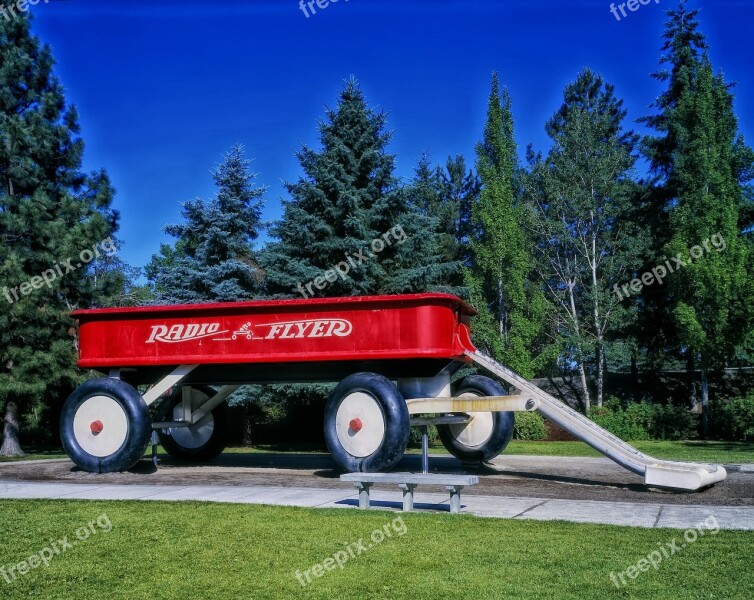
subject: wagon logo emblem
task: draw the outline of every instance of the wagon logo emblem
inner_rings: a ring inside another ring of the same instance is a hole
[[[270,328],[263,336],[265,339],[321,338],[324,337],[346,337],[350,335],[353,329],[352,323],[344,319],[319,319],[317,320],[303,320],[274,323],[258,326]]]
[[[206,323],[204,324],[176,324],[169,327],[166,325],[156,325],[152,326],[151,334],[146,343],[151,344],[156,342],[173,343],[178,343],[210,337],[225,333],[227,331],[220,331],[220,323]]]
[[[309,320],[298,320],[259,324],[248,322],[239,327],[221,330],[221,323],[158,325],[151,326],[151,333],[146,342],[148,344],[153,344],[157,342],[173,344],[208,338],[214,341],[240,341],[338,337],[347,337],[353,332],[353,326],[350,321],[343,319],[313,319]]]

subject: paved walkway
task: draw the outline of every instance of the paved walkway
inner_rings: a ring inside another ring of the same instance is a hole
[[[721,529],[740,530],[754,530],[754,507],[706,506],[634,503],[469,495],[462,495],[463,513],[484,517],[548,521],[552,520],[658,528],[662,527],[684,529],[695,527],[710,516],[714,516]],[[316,508],[352,508],[358,505],[357,494],[344,486],[344,490],[258,486],[200,486],[89,484],[79,483],[46,483],[2,481],[0,485],[0,498],[7,499],[123,500],[166,501],[193,501],[280,505]],[[415,509],[422,511],[449,511],[449,499],[446,494],[422,493],[420,487],[415,497]],[[401,493],[372,489],[372,507],[376,509],[401,510]]]

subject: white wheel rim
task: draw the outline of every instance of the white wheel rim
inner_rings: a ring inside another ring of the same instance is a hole
[[[385,437],[386,429],[385,418],[381,407],[377,400],[372,396],[363,392],[356,392],[345,397],[338,408],[336,416],[336,429],[338,440],[345,451],[352,456],[359,458],[370,456],[379,449]],[[357,419],[361,427],[358,431],[353,429],[351,425]]]
[[[122,447],[128,436],[129,427],[126,412],[118,402],[109,396],[100,395],[89,398],[81,404],[74,415],[73,426],[74,437],[79,446],[89,455],[102,458],[112,455]],[[101,427],[101,431],[95,433],[92,426]]]
[[[211,412],[206,416],[206,420],[201,426],[182,427],[170,428],[169,432],[174,441],[182,447],[191,450],[200,448],[207,444],[211,438],[214,431],[214,420]],[[208,400],[209,396],[202,391],[192,388],[190,396],[192,413],[195,411]],[[173,419],[176,420],[183,418],[182,402],[180,402],[173,408]]]
[[[482,412],[478,413],[470,413],[471,418],[470,422],[463,424],[453,424],[449,426],[449,430],[452,436],[462,445],[469,448],[474,448],[479,447],[486,443],[492,436],[494,429],[494,413],[490,412]],[[480,397],[478,393],[468,392],[461,395],[460,398],[469,397]]]

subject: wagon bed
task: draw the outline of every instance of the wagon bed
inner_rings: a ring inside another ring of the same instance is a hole
[[[411,295],[265,301],[85,310],[75,311],[72,316],[79,321],[79,366],[104,372],[121,368],[123,379],[136,384],[153,381],[158,368],[189,364],[199,366],[188,382],[221,383],[316,381],[337,381],[359,364],[362,370],[379,372],[392,377],[414,376],[431,377],[453,361],[470,362],[464,352],[473,349],[469,335],[469,319],[476,311],[455,296],[444,294],[417,294]]]

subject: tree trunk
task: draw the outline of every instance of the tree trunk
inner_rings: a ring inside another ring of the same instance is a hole
[[[701,395],[702,417],[702,437],[707,438],[709,434],[710,425],[709,404],[708,367],[706,363],[706,358],[703,354],[701,357]]]
[[[635,350],[633,350],[631,356],[631,396],[633,400],[637,400],[639,396],[638,392],[639,384],[639,375],[637,359]]]
[[[3,442],[0,448],[0,456],[14,457],[25,455],[20,445],[19,438],[19,425],[17,416],[18,410],[17,404],[13,401],[7,401],[5,411],[3,433]]]
[[[244,420],[242,436],[243,437],[242,442],[244,446],[250,446],[257,442],[256,435],[256,424],[257,418],[255,407],[253,403],[248,403],[244,408]]]
[[[603,406],[605,370],[605,364],[604,349],[601,341],[597,343],[596,352],[597,371],[596,384],[596,400],[598,408]]]
[[[695,357],[693,352],[689,350],[687,358],[687,371],[689,390],[689,403],[690,411],[695,414],[699,414],[702,412],[702,408],[699,402],[696,385],[695,362]]]
[[[587,381],[585,367],[582,360],[579,364],[579,370],[583,393],[584,393],[584,405],[585,413],[588,413],[591,407],[591,399]]]
[[[599,302],[597,268],[597,237],[596,230],[594,226],[594,211],[590,211],[590,217],[592,225],[591,230],[591,256],[588,260],[590,265],[592,280],[593,309],[594,329],[597,337],[597,341],[595,351],[595,357],[597,365],[596,398],[598,408],[603,406],[604,374],[604,349],[602,335],[602,320]],[[592,186],[592,198],[595,198],[594,186]]]
[[[591,401],[590,392],[588,387],[583,357],[580,356],[578,362],[579,370],[584,398],[584,404],[585,412],[588,412],[591,407]],[[580,340],[581,337],[580,328],[575,302],[573,290],[573,285],[572,282],[569,286],[569,299],[571,310],[571,316],[573,323],[574,330]]]
[[[498,298],[499,320],[499,334],[504,344],[504,348],[507,348],[506,332],[505,325],[504,313],[503,290],[503,286],[502,279],[498,279]]]

